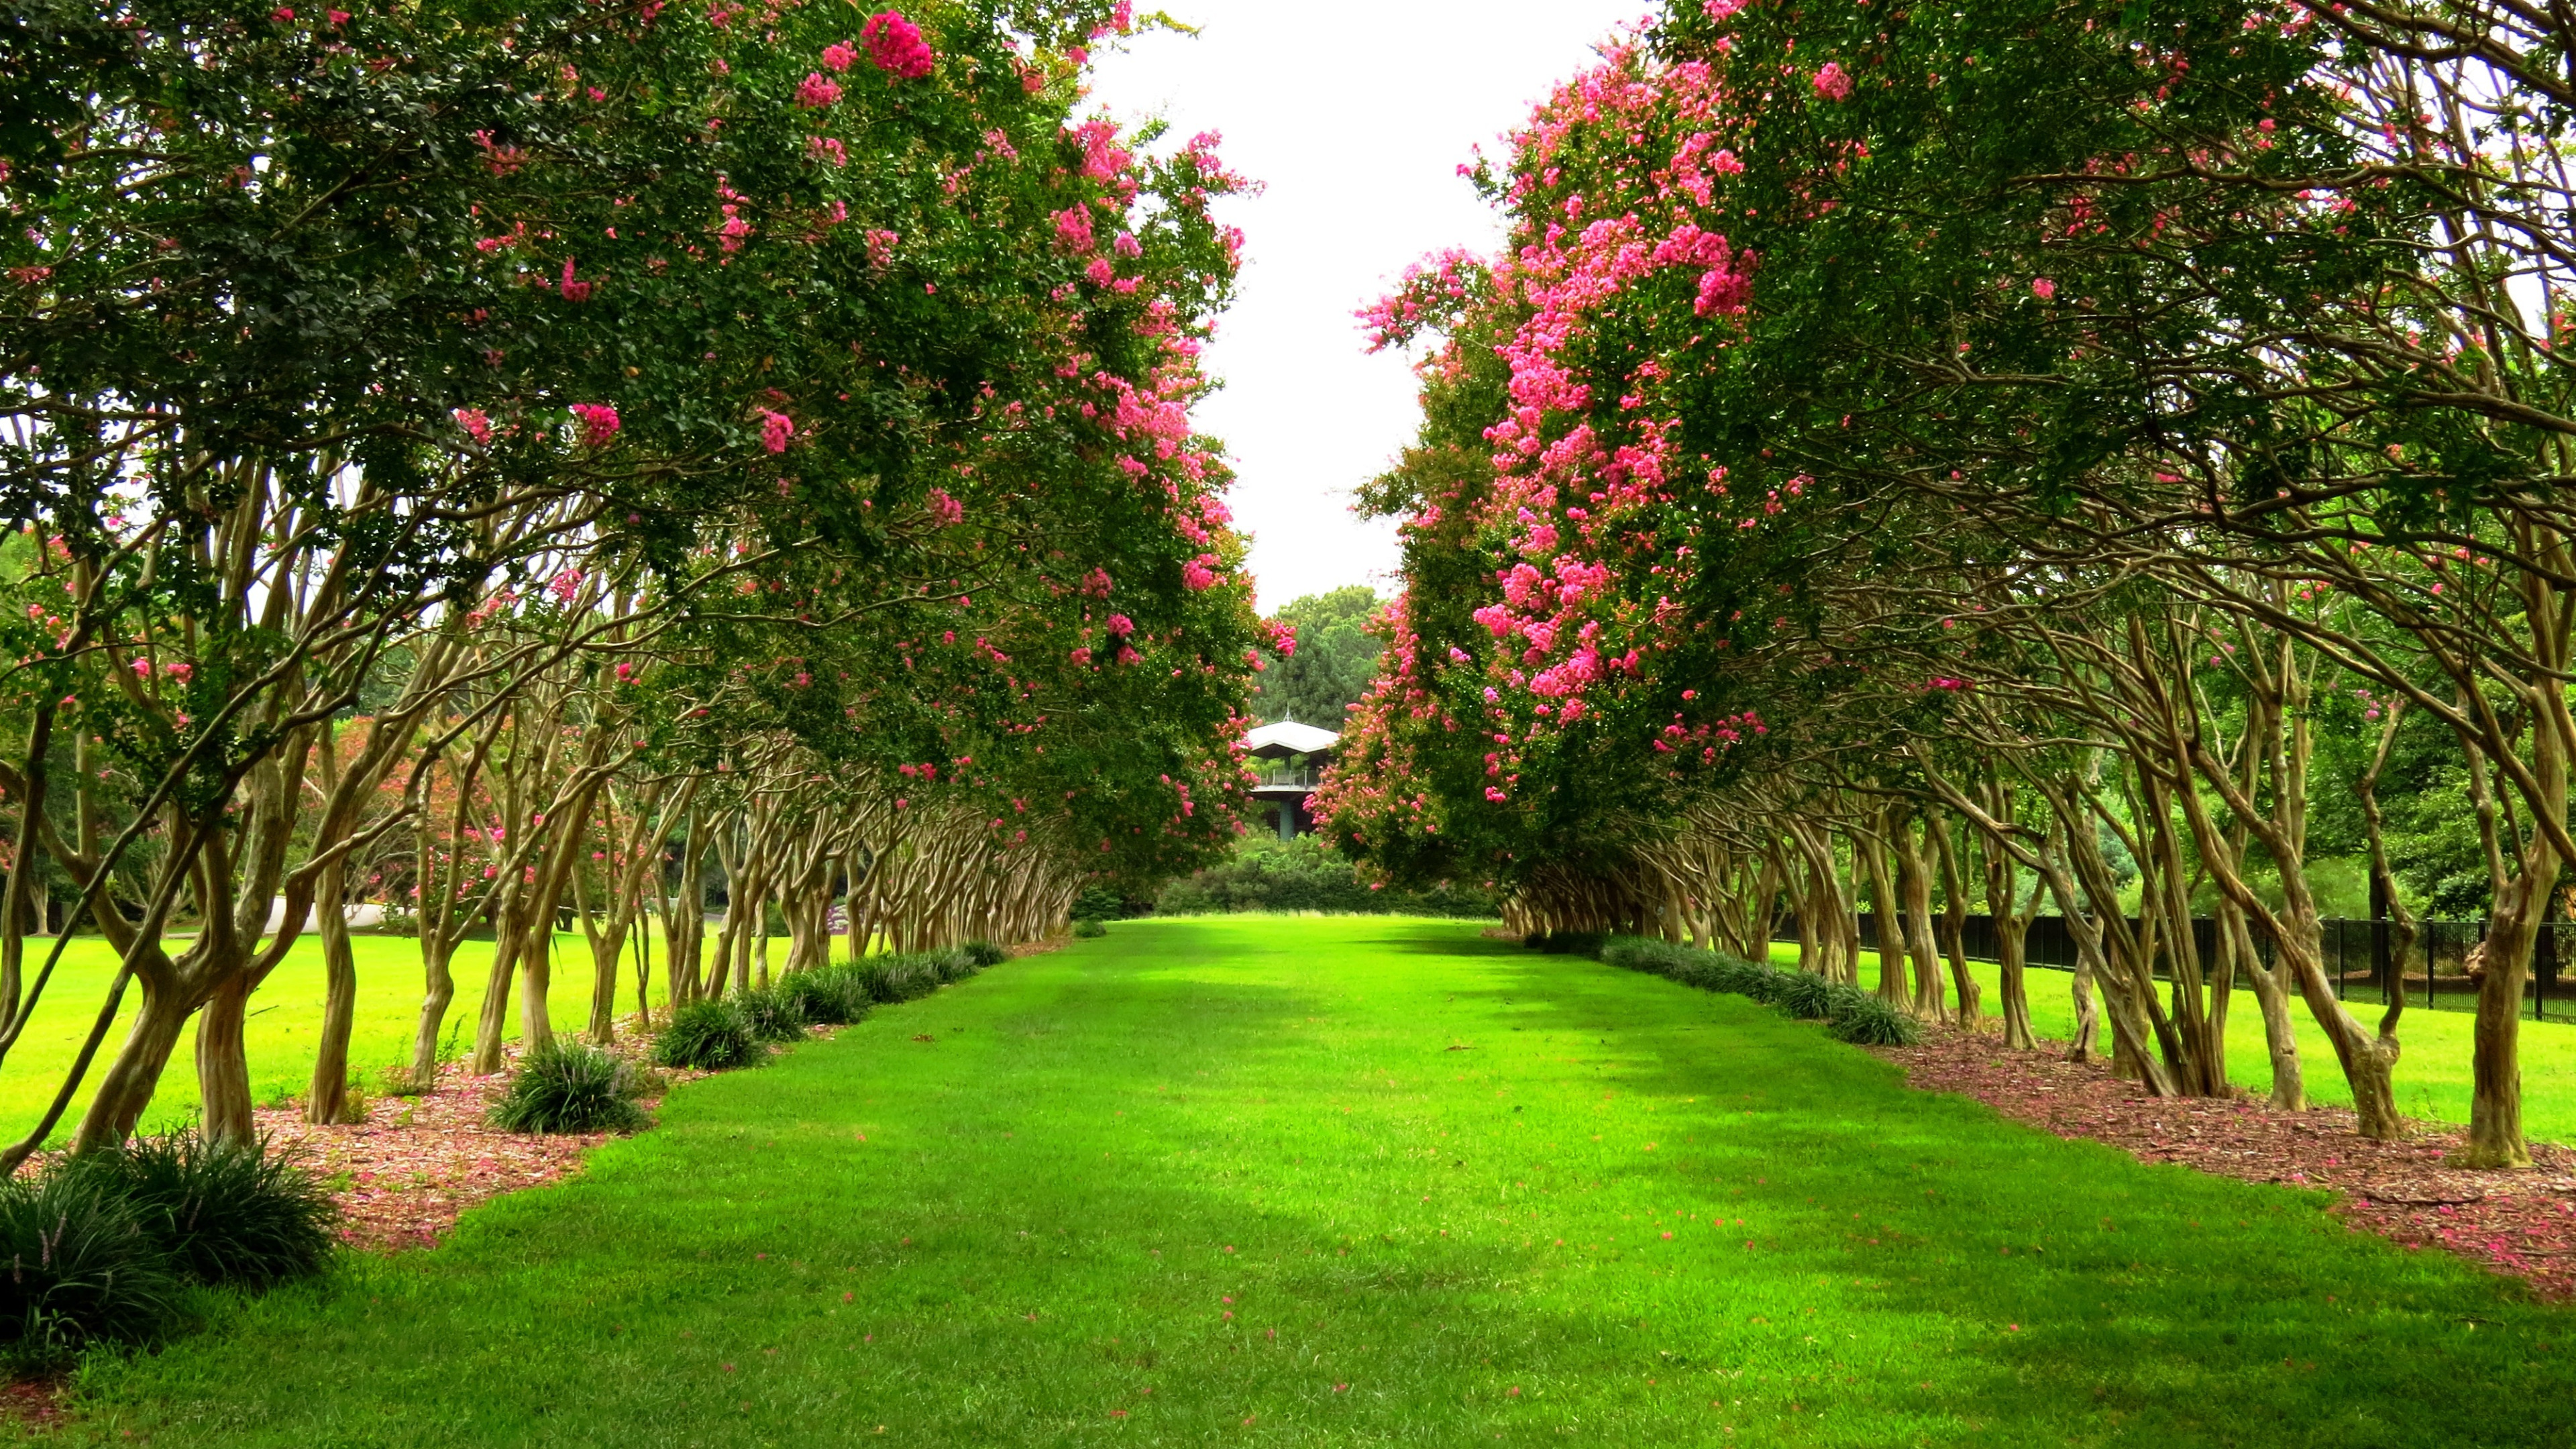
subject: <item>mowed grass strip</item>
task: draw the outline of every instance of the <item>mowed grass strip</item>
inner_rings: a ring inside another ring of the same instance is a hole
[[[2413,986],[2415,1004],[2401,1017],[2398,1033],[2404,1049],[2396,1069],[2395,1086],[2400,1112],[2423,1120],[2464,1125],[2470,1120],[2475,1013],[2456,1009],[2463,999],[2454,988],[2443,993],[2450,1006],[2438,1010],[2422,1005],[2420,978]],[[2525,1131],[2535,1141],[2576,1143],[2576,1025],[2559,1019],[2536,1023],[2525,1016],[2519,1025]],[[2292,1015],[2310,1103],[2349,1107],[2352,1097],[2329,1040],[2302,1002],[2292,1002]],[[2225,1049],[2230,1080],[2263,1099],[2271,1089],[2271,1070],[2260,1013],[2249,1009],[2230,1015]],[[2071,1040],[2075,1020],[2069,972],[2031,967],[2024,975],[2034,1032],[2044,1040]],[[2000,1006],[2000,968],[1992,963],[1969,963],[1981,990],[1981,1008],[1991,1023]],[[1880,968],[1876,951],[1860,952],[1859,980],[1874,989]],[[2375,1027],[2385,1008],[2356,1000],[2348,1009],[2366,1025]],[[1770,959],[1784,968],[1796,966],[1795,943],[1774,943]]]
[[[675,1092],[658,1131],[599,1150],[582,1180],[483,1207],[438,1251],[353,1264],[319,1287],[248,1304],[160,1354],[93,1364],[80,1380],[80,1436],[171,1445],[1955,1444],[2541,1445],[2576,1435],[2569,1315],[2456,1261],[2349,1233],[2316,1196],[2207,1178],[2007,1124],[1972,1102],[1909,1092],[1889,1065],[1743,1001],[1479,938],[1472,925],[1377,919],[1243,918],[1126,924],[1065,952],[1012,962],[780,1060]]]

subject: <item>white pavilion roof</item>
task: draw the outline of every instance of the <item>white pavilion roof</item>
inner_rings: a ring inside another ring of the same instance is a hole
[[[1339,736],[1334,732],[1291,720],[1258,727],[1247,733],[1244,742],[1246,753],[1258,756],[1278,757],[1327,753],[1337,744]]]

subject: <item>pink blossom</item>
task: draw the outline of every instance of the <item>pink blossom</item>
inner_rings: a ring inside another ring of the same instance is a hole
[[[830,106],[840,100],[842,92],[840,86],[817,72],[810,72],[798,86],[795,99],[800,107],[814,109]]]
[[[1056,213],[1054,218],[1058,240],[1068,250],[1078,255],[1087,254],[1096,246],[1091,215],[1086,206],[1073,206]]]
[[[577,303],[587,301],[593,293],[595,283],[576,280],[574,260],[567,256],[559,285],[560,292],[565,300]]]
[[[1712,21],[1723,22],[1743,8],[1748,0],[1705,0],[1704,7],[1706,13]]]
[[[899,79],[916,79],[929,75],[937,59],[917,26],[896,11],[889,10],[870,17],[862,26],[861,39],[874,63],[882,70]]]
[[[891,267],[895,248],[900,242],[899,234],[890,230],[872,229],[863,234],[871,268],[881,271]]]
[[[824,48],[821,58],[826,67],[835,73],[846,72],[856,60],[858,53],[855,47],[846,42],[839,42]]]
[[[1202,553],[1194,560],[1183,565],[1183,581],[1186,587],[1193,591],[1202,591],[1216,584],[1219,578],[1211,567],[1219,561],[1216,555]]]
[[[1116,280],[1114,266],[1108,257],[1098,257],[1093,260],[1085,270],[1085,277],[1096,285],[1108,286]]]
[[[762,410],[762,428],[764,449],[773,454],[784,453],[795,431],[795,426],[790,418],[774,411]]]
[[[1132,620],[1126,615],[1113,613],[1107,622],[1107,627],[1113,634],[1122,635],[1133,634],[1135,627]]]
[[[138,677],[146,679],[150,678],[154,668],[148,659],[139,658],[131,662],[131,669]]]
[[[944,490],[934,488],[927,496],[932,512],[945,525],[955,525],[962,521],[963,507],[959,501]]]
[[[576,596],[585,577],[584,572],[576,567],[566,567],[550,580],[547,587],[561,603],[570,604]]]
[[[487,415],[480,410],[468,408],[457,408],[452,413],[452,417],[468,436],[479,445],[489,445],[494,431]]]
[[[1081,586],[1081,592],[1085,597],[1105,598],[1110,595],[1114,587],[1112,579],[1105,569],[1096,567],[1084,579]]]
[[[1089,665],[1092,661],[1092,651],[1087,647],[1076,647],[1070,651],[1069,656],[1072,662],[1079,665]]]
[[[2050,278],[2038,277],[2031,282],[2030,289],[2034,296],[2044,301],[2053,299],[2056,289],[2056,284]]]
[[[160,672],[166,677],[177,680],[184,685],[193,674],[193,666],[185,662],[163,665]]]
[[[582,403],[572,405],[570,410],[582,426],[581,440],[586,447],[605,447],[620,431],[621,421],[613,405]]]
[[[1836,62],[1829,62],[1814,75],[1812,83],[1817,94],[1837,102],[1847,99],[1853,86],[1849,77]]]
[[[1132,232],[1121,230],[1113,241],[1113,249],[1119,256],[1133,258],[1140,256],[1142,251],[1141,245]]]

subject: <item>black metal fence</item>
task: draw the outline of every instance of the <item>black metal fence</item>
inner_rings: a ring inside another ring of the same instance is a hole
[[[2385,1004],[2391,979],[2402,978],[2409,1007],[2473,1011],[2479,987],[2468,975],[2471,951],[2486,939],[2486,920],[2419,922],[2418,938],[2402,961],[2395,958],[2391,922],[2335,918],[2320,922],[2324,968],[2341,999],[2360,1004]],[[2523,990],[2534,1019],[2576,1019],[2576,931],[2576,921],[2544,924],[2537,935],[2531,972]],[[2072,971],[2078,956],[2074,938],[2062,917],[2044,916],[2033,919],[2024,941],[2028,966]],[[1971,914],[1962,921],[1961,945],[1968,960],[1998,961],[1996,924],[1990,915]],[[2216,921],[2197,917],[2192,922],[2199,959],[2206,963],[2216,960]],[[1862,949],[1875,950],[1880,939],[1876,912],[1858,916]],[[1792,943],[1798,938],[1795,917],[1785,917],[1773,939]],[[1948,920],[1936,915],[1931,924],[1947,950]],[[2257,948],[2268,965],[2272,947],[2258,937]]]

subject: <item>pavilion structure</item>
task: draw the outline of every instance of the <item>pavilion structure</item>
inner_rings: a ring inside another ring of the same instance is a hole
[[[1260,779],[1252,791],[1266,820],[1274,825],[1281,840],[1291,840],[1314,825],[1308,803],[1337,743],[1339,734],[1291,720],[1257,727],[1245,736],[1245,754],[1255,760]]]

